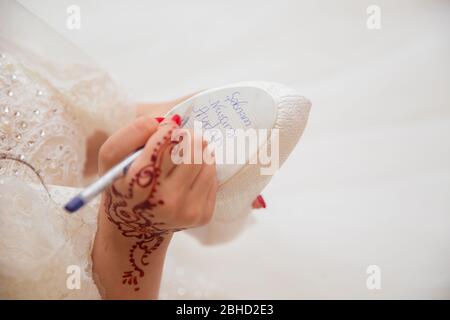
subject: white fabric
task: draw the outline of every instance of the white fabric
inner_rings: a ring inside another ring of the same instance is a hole
[[[0,297],[18,299],[96,299],[100,298],[97,288],[92,279],[90,255],[92,242],[96,229],[96,208],[99,203],[91,203],[80,211],[77,215],[70,216],[61,209],[64,201],[76,194],[77,190],[63,187],[48,186],[48,192],[39,184],[27,183],[22,178],[1,176],[0,181],[0,229],[2,236],[0,243]],[[79,276],[79,286],[71,281],[71,275]],[[70,268],[75,265],[76,271]]]
[[[92,203],[77,215],[71,216],[61,210],[64,203],[80,189],[68,192],[64,185],[81,187],[86,154],[86,138],[97,129],[110,133],[133,119],[136,113],[130,108],[126,108],[127,101],[107,74],[93,66],[81,53],[21,7],[10,1],[0,2],[0,18],[2,25],[0,32],[0,235],[0,294],[1,298],[46,299],[87,299],[100,297],[91,277],[90,252],[95,231],[98,204]],[[66,268],[73,266],[79,267],[81,286],[72,291],[66,283],[72,271]],[[44,56],[41,51],[42,47],[56,50]],[[28,36],[30,27],[35,31],[34,38]],[[65,56],[64,60],[54,55],[56,51]]]
[[[45,183],[63,185],[80,186],[83,181],[82,176],[86,155],[86,138],[96,130],[110,133],[135,118],[135,112],[130,108],[126,108],[128,102],[125,96],[108,74],[99,69],[74,46],[60,37],[51,29],[13,1],[5,1],[0,4],[0,17],[2,24],[0,31],[0,85],[2,91],[0,95],[0,119],[1,123],[0,144],[0,151],[30,164],[43,175]],[[2,162],[0,173],[29,174],[19,162]],[[34,29],[33,37],[30,37],[29,29]],[[41,50],[49,50],[45,54]]]

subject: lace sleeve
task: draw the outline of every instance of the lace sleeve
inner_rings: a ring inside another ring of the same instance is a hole
[[[88,135],[95,129],[104,131],[110,134],[129,123],[136,117],[136,109],[125,93],[120,89],[110,75],[98,69],[85,66],[74,65],[65,71],[67,76],[73,77],[77,81],[70,81],[71,85],[61,88],[63,94],[70,102],[73,107],[72,112],[77,119],[79,119]]]

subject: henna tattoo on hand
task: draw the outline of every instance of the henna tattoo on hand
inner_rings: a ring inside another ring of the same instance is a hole
[[[171,129],[156,146],[152,153],[149,164],[141,168],[139,171],[130,181],[125,192],[118,191],[114,183],[105,193],[105,208],[108,220],[115,224],[124,237],[136,238],[135,243],[131,247],[129,251],[129,256],[130,270],[124,271],[122,277],[122,284],[134,286],[135,291],[139,291],[139,279],[143,278],[145,274],[144,269],[149,263],[147,259],[154,251],[158,249],[163,242],[166,236],[182,229],[165,228],[165,223],[156,221],[153,212],[155,208],[164,205],[164,200],[157,193],[160,184],[161,166],[164,151],[168,148],[172,149],[175,143],[171,141]],[[144,199],[138,199],[137,194],[145,194]]]

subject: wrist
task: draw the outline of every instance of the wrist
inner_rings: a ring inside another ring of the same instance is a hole
[[[149,239],[125,236],[121,230],[112,222],[108,220],[107,214],[101,206],[98,218],[98,228],[95,240],[92,254],[93,260],[93,270],[97,284],[103,298],[110,299],[153,299],[157,298],[162,270],[167,250],[174,233],[166,233],[163,235],[157,235]]]
[[[139,228],[136,228],[136,230],[130,229],[132,228],[127,229],[121,225],[119,230],[119,226],[112,222],[108,219],[108,215],[106,211],[103,206],[100,206],[98,218],[98,228],[97,233],[98,237],[106,241],[110,244],[115,245],[129,245],[130,243],[134,243],[142,238],[147,238],[152,234],[149,232],[142,232],[142,234],[139,233]],[[171,240],[173,236],[173,232],[164,232],[162,236],[164,240],[161,246],[167,247]]]

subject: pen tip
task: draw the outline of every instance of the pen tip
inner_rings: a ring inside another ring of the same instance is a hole
[[[83,200],[81,198],[77,197],[75,197],[66,204],[64,208],[65,208],[65,210],[71,213],[75,212],[85,204]]]

